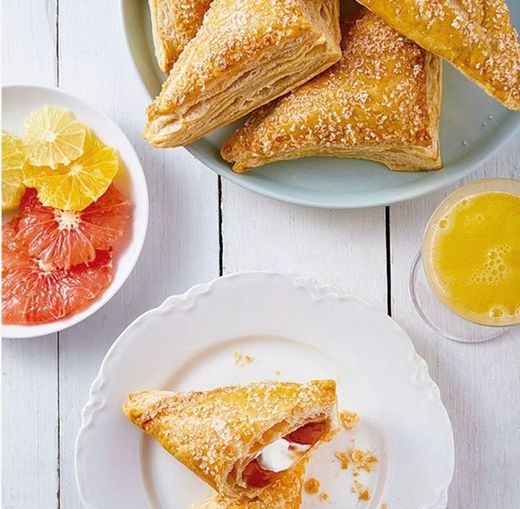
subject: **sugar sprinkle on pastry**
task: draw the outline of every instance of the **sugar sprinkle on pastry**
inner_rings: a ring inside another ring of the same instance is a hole
[[[173,66],[160,94],[148,109],[148,122],[143,136],[155,147],[173,147],[190,143],[212,130],[235,120],[311,78],[337,61],[340,57],[339,38],[339,0],[213,0],[196,35],[186,46]]]
[[[272,161],[310,156],[359,157],[381,161],[392,169],[403,170],[437,169],[441,166],[438,135],[440,96],[440,60],[394,30],[374,14],[364,10],[344,24],[342,44],[342,56],[339,62],[322,74],[283,97],[257,110],[249,118],[224,145],[221,150],[222,157],[233,164],[233,171],[242,172]]]
[[[514,110],[520,110],[520,46],[517,33],[512,25],[506,0],[459,0],[455,1],[439,0],[358,0],[364,5],[373,11],[396,29],[426,49],[448,60],[460,71],[507,107]]]

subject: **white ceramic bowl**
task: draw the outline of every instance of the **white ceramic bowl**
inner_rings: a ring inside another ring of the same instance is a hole
[[[79,312],[53,322],[39,325],[3,325],[3,337],[24,338],[46,335],[65,329],[82,321],[94,313],[110,300],[121,287],[132,271],[137,261],[144,242],[148,220],[148,194],[146,182],[141,164],[131,144],[123,132],[109,117],[74,97],[58,89],[26,85],[13,85],[2,88],[2,115],[3,129],[16,135],[21,133],[24,120],[29,113],[45,105],[53,105],[63,107],[71,111],[78,120],[88,126],[103,142],[117,149],[120,161],[120,169],[113,183],[128,197],[132,204],[131,226],[127,229],[128,234],[114,251],[114,259],[113,280],[103,293],[86,308]]]

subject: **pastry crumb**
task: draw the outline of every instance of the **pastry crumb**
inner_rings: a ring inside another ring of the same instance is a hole
[[[344,452],[337,452],[336,451],[335,456],[340,462],[341,468],[343,470],[347,470],[349,467],[350,463],[350,459],[348,454]]]
[[[378,461],[379,461],[377,457],[373,452],[365,450],[357,449],[350,449],[349,454],[350,458],[355,465],[357,471],[362,470],[367,472],[371,472]]]
[[[345,430],[351,430],[355,428],[358,424],[360,420],[360,415],[355,412],[347,410],[342,410],[339,414],[341,424]]]
[[[388,509],[388,507],[387,503],[383,503],[381,506],[381,509]]]
[[[241,367],[252,363],[254,359],[255,358],[249,355],[245,354],[244,354],[240,351],[234,351],[232,355],[234,363],[238,366]]]
[[[281,374],[280,370],[276,370],[275,372],[275,376],[280,376]]]
[[[316,479],[315,478],[311,478],[304,482],[304,489],[307,494],[312,495],[317,494],[319,491],[320,486],[320,482]]]
[[[319,496],[320,500],[324,501],[324,502],[328,500],[329,499],[329,495],[325,492],[321,492]],[[383,509],[385,509],[384,507]]]
[[[352,493],[356,493],[358,496],[358,500],[361,501],[366,501],[370,500],[371,496],[370,489],[365,486],[360,482],[356,480],[355,479],[351,490]]]

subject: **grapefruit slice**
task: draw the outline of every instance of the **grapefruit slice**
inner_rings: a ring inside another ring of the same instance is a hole
[[[70,112],[62,108],[46,106],[31,113],[26,119],[22,138],[24,142],[28,159],[33,166],[47,166],[54,169],[60,164],[67,165],[82,154],[87,130],[83,125],[76,121]]]
[[[118,156],[116,150],[102,143],[91,131],[87,131],[82,154],[70,164],[66,165],[60,164],[54,169],[48,166],[37,167],[28,165],[24,170],[24,184],[28,187],[35,187],[38,191],[38,196],[43,205],[67,210],[79,211],[84,209],[99,198],[109,187],[118,170]]]
[[[57,320],[82,309],[102,292],[112,280],[112,251],[99,251],[93,263],[76,265],[69,270],[59,269],[36,258],[31,258],[13,235],[14,225],[9,223],[3,227],[3,240],[2,289],[3,293],[2,314],[4,324],[37,324]]]
[[[9,222],[2,225],[2,279],[7,267],[14,267],[19,258],[16,250],[18,245],[16,241],[18,218],[14,218]]]
[[[94,260],[97,250],[107,250],[113,247],[116,241],[123,235],[125,224],[130,216],[131,204],[113,185],[95,202],[81,212],[67,211],[43,206],[39,200],[35,189],[27,189],[21,201],[17,240],[24,244],[30,256],[39,259],[45,264],[52,264],[58,268],[68,269],[77,264],[88,263]]]

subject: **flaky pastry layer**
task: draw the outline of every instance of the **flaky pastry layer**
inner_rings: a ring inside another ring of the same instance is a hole
[[[222,147],[221,156],[233,164],[233,171],[240,172],[274,161],[313,156],[327,156],[369,159],[381,162],[394,170],[407,171],[428,170],[441,168],[439,145],[439,125],[441,90],[441,64],[439,58],[426,51],[394,30],[374,14],[364,10],[343,25],[342,56],[339,62],[323,73],[287,95],[255,111],[246,122]]]
[[[148,109],[148,121],[143,136],[155,147],[172,147],[191,143],[213,129],[231,122],[297,86],[329,67],[340,58],[339,9],[338,0],[213,0],[196,35],[187,45],[174,65],[160,94]]]
[[[304,460],[299,463],[289,472],[273,484],[265,488],[256,499],[252,499],[230,500],[230,499],[217,495],[199,504],[192,505],[191,509],[297,509],[301,506],[302,495],[303,479],[306,461]]]
[[[152,31],[156,58],[161,69],[167,74],[188,42],[195,36],[202,23],[205,12],[208,10],[211,0],[149,0],[149,4],[152,24]]]
[[[520,110],[520,46],[517,33],[511,23],[509,11],[505,0],[359,0],[359,2],[375,12],[394,28],[426,49],[446,59],[471,80],[512,110]]]
[[[265,446],[311,422],[327,422],[330,434],[337,428],[336,383],[330,380],[319,380],[303,384],[287,382],[264,382],[241,386],[231,386],[203,392],[178,393],[167,391],[147,391],[130,394],[124,406],[124,412],[131,421],[157,440],[165,449],[223,496],[229,498],[254,498],[260,495],[262,489],[248,487],[242,479],[243,470]]]

